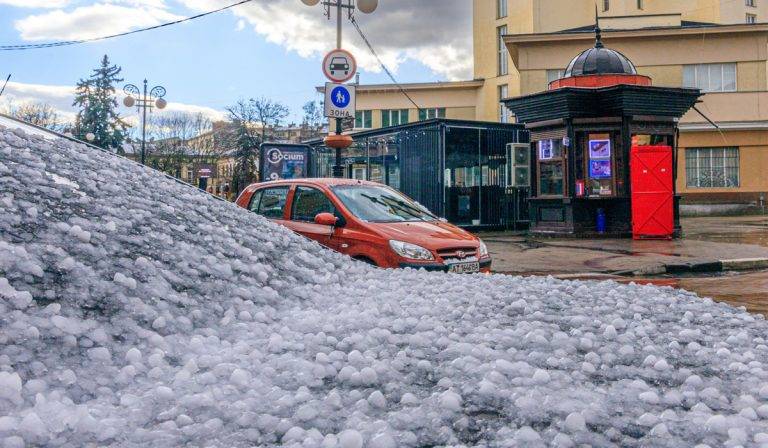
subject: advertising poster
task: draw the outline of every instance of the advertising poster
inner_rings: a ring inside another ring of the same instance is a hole
[[[553,144],[552,140],[543,140],[538,142],[539,152],[539,160],[549,160],[553,158]]]
[[[309,148],[305,146],[283,145],[264,145],[262,148],[263,159],[262,166],[262,180],[266,181],[292,179],[304,178],[308,177],[308,166]]]
[[[611,178],[612,176],[611,160],[610,159],[606,160],[590,160],[589,165],[589,174],[590,178],[595,179],[604,179]]]
[[[611,156],[611,144],[610,140],[607,139],[603,140],[589,140],[589,159],[609,159]]]

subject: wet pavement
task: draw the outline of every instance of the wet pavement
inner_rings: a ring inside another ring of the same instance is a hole
[[[521,234],[499,233],[482,234],[494,259],[494,271],[515,275],[553,275],[566,278],[612,279],[623,282],[636,281],[683,288],[701,295],[724,301],[736,306],[745,306],[748,310],[768,316],[768,271],[725,272],[682,276],[661,275],[657,276],[626,277],[615,274],[631,271],[655,272],[657,267],[669,264],[699,262],[722,259],[753,258],[768,257],[768,215],[742,217],[691,218],[682,220],[684,238],[671,241],[635,241],[628,239],[562,239],[532,238]]]

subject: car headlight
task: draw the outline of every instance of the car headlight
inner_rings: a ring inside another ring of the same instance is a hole
[[[405,242],[394,240],[390,240],[389,243],[391,248],[399,255],[404,258],[416,260],[433,260],[434,258],[430,251],[420,246]]]
[[[479,249],[480,257],[485,257],[489,256],[489,252],[487,247],[485,243],[481,240],[480,241],[480,245]]]

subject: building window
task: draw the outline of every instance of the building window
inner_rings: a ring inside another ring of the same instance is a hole
[[[551,69],[546,71],[547,77],[547,84],[551,83],[553,81],[563,78],[565,71],[566,70],[558,69]]]
[[[408,117],[409,113],[408,109],[399,109],[397,110],[382,110],[382,127],[396,126],[408,123],[409,119]]]
[[[355,128],[360,129],[368,129],[372,128],[372,110],[362,110],[360,111],[356,111],[355,118]]]
[[[508,13],[508,1],[506,0],[497,0],[497,18],[502,18],[507,17]]]
[[[507,26],[506,25],[497,28],[498,54],[498,76],[508,75],[508,51],[504,42],[503,36],[507,34]]]
[[[686,87],[698,88],[705,92],[731,92],[737,90],[736,75],[736,63],[727,63],[725,64],[709,64],[685,65],[683,69],[683,85]]]
[[[356,165],[352,166],[351,178],[353,179],[360,180],[367,180],[367,167],[364,165]]]
[[[637,0],[637,9],[642,10],[643,8],[643,0]]]
[[[538,196],[562,196],[565,194],[564,185],[565,173],[563,152],[562,139],[552,139],[537,142],[537,158],[539,186],[538,191]]]
[[[746,23],[749,24],[753,24],[757,23],[757,16],[754,14],[746,14]]]
[[[610,0],[603,0],[603,11],[608,11],[610,8]]]
[[[690,188],[739,188],[739,148],[692,148],[686,149],[686,185]]]
[[[592,197],[616,196],[615,180],[622,177],[617,175],[616,168],[619,150],[614,144],[615,140],[611,133],[588,133],[582,137],[581,149],[583,154],[583,158],[586,163],[584,167],[583,176],[585,179],[585,195]]]
[[[745,0],[746,7],[747,6],[752,7],[756,7],[756,0]]]
[[[504,123],[510,123],[510,112],[506,105],[501,102],[504,99],[509,97],[508,84],[498,86],[499,110],[499,122]]]
[[[419,120],[422,121],[430,119],[441,118],[445,118],[446,114],[446,108],[429,108],[427,109],[419,109]]]

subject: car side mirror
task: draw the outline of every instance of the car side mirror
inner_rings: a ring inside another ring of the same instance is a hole
[[[316,224],[328,226],[336,226],[338,222],[338,218],[334,216],[334,215],[330,213],[324,212],[325,213],[320,213],[315,216],[314,221]]]

